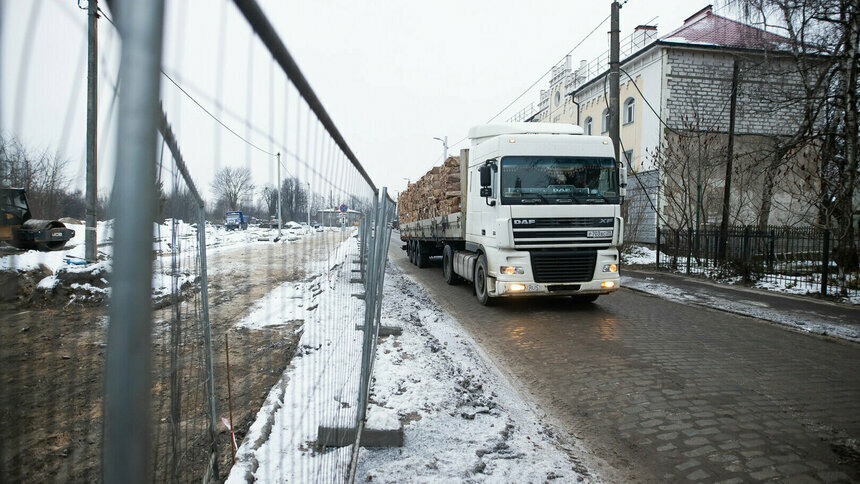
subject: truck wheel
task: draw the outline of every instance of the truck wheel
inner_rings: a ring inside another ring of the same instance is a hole
[[[491,300],[488,294],[488,290],[487,263],[486,256],[482,254],[477,260],[475,268],[474,279],[474,287],[477,300],[482,305],[489,305]]]
[[[410,262],[414,265],[418,264],[417,263],[416,256],[416,242],[411,240],[410,245]]]
[[[446,283],[450,285],[458,284],[459,278],[453,269],[453,248],[449,245],[444,245],[442,260],[443,270],[443,276]]]
[[[422,242],[418,241],[416,245],[416,265],[420,268],[424,268],[428,266],[429,260],[426,247]]]

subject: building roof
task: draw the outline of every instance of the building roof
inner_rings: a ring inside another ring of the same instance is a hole
[[[769,49],[778,48],[788,43],[789,39],[731,19],[714,14],[712,10],[712,5],[708,5],[684,21],[683,26],[660,38],[661,41],[677,43],[703,44],[737,48],[756,49]]]
[[[685,20],[682,26],[668,34],[642,47],[620,61],[622,66],[643,54],[651,49],[661,45],[672,46],[681,46],[685,44],[694,47],[701,47],[711,49],[733,49],[760,50],[770,49],[787,50],[789,39],[740,22],[736,21],[714,14],[712,10],[712,5],[708,5]],[[578,93],[594,84],[610,72],[606,68],[596,75],[590,76],[585,82],[574,88],[573,92]]]

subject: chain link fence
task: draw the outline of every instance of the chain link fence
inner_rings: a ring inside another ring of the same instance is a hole
[[[254,0],[224,1],[212,10],[213,22],[194,22],[186,6],[114,0],[96,3],[99,29],[99,159],[114,174],[97,207],[98,261],[85,260],[84,224],[68,216],[85,210],[67,201],[50,205],[42,190],[30,196],[40,207],[57,206],[47,217],[60,217],[75,234],[65,246],[48,252],[0,246],[3,282],[0,399],[0,479],[130,482],[291,481],[340,481],[353,479],[358,453],[375,410],[368,402],[380,325],[383,282],[395,205],[384,188],[376,187],[304,76],[266,14]],[[57,102],[42,101],[24,86],[34,80],[26,47],[15,65],[14,89],[0,83],[4,96],[2,168],[4,187],[19,184],[8,176],[29,162],[28,147],[34,130],[25,113],[55,109]],[[33,46],[38,34],[67,24],[84,29],[88,5],[49,12],[37,2],[29,6],[24,27],[3,34],[9,45]],[[52,49],[34,49],[33,61],[49,65],[57,55],[78,60],[65,67],[83,73],[85,47],[70,56],[58,42]],[[44,166],[70,172],[85,159],[64,154],[74,149],[56,146]],[[73,145],[77,122],[42,127]],[[74,106],[82,101],[81,89],[72,89],[59,105]],[[181,67],[208,57],[205,72]]]

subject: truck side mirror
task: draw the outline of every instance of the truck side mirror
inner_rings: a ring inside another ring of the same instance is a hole
[[[619,189],[620,187],[619,193],[621,197],[626,197],[626,193],[628,185],[627,172],[627,168],[623,162],[618,162],[619,172]]]
[[[481,187],[490,187],[492,183],[492,170],[491,165],[485,164],[478,168],[480,176],[480,183]],[[481,192],[481,196],[492,196],[490,195],[484,195],[484,189],[482,188]]]

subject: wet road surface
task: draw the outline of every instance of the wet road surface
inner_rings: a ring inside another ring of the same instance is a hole
[[[437,257],[428,269],[419,269],[408,262],[395,232],[389,255],[403,270],[428,290],[441,307],[456,317],[490,357],[569,435],[578,438],[585,448],[614,468],[603,476],[609,480],[645,482],[751,482],[773,480],[784,482],[860,482],[860,345],[796,333],[756,319],[678,303],[623,289],[592,304],[577,305],[566,299],[535,298],[503,301],[489,308],[478,305],[469,285],[445,285]]]

